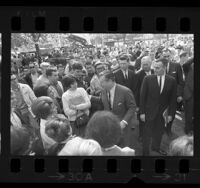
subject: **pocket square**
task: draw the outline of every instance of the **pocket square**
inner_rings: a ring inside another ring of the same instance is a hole
[[[176,71],[175,71],[171,73],[176,73]]]
[[[118,107],[120,105],[122,105],[122,103],[118,103]]]

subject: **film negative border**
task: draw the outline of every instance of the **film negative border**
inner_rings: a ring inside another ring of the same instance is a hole
[[[185,33],[194,34],[195,56],[195,63],[200,60],[199,50],[200,46],[200,28],[199,26],[200,8],[169,8],[161,7],[153,8],[129,7],[125,8],[100,7],[102,8],[82,7],[71,7],[0,7],[0,22],[2,26],[0,30],[2,34],[2,73],[3,71],[2,90],[3,106],[1,124],[5,125],[9,124],[9,99],[10,88],[8,80],[10,79],[9,74],[3,74],[10,71],[10,63],[11,33],[45,32],[54,33],[151,33]],[[146,182],[156,183],[165,182],[172,182],[199,183],[200,167],[200,149],[198,148],[200,127],[196,126],[200,121],[199,108],[200,104],[198,100],[200,80],[199,76],[200,66],[195,64],[195,146],[194,150],[195,154],[195,158],[188,158],[168,157],[164,158],[156,157],[103,157],[47,157],[43,156],[39,157],[30,157],[10,156],[9,147],[9,126],[2,126],[2,155],[0,156],[1,174],[0,182],[18,181],[33,182],[35,181],[42,182],[113,182],[132,183],[137,182],[141,183]]]

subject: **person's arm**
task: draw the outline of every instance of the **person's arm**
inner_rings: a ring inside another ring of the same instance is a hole
[[[125,103],[128,110],[123,119],[126,123],[128,123],[134,115],[135,114],[136,106],[135,100],[131,90],[129,88],[125,93]]]
[[[72,116],[76,114],[76,110],[73,110],[69,108],[69,100],[68,95],[63,94],[62,97],[62,99],[63,109],[66,116]]]
[[[149,77],[145,77],[142,83],[141,89],[140,92],[140,114],[145,114],[145,109],[146,97],[148,93],[146,92],[148,92],[148,88],[147,79]]]
[[[57,100],[57,96],[55,95],[54,90],[52,87],[53,86],[49,86],[48,90],[47,91],[49,97],[53,99],[54,103],[57,107],[58,109],[57,108],[59,114],[61,111],[61,107]]]
[[[176,108],[177,102],[176,104],[177,92],[176,94],[177,90],[177,85],[175,79],[173,78],[172,84],[171,88],[172,86],[169,98],[169,107],[168,112],[169,116],[175,117],[174,116],[176,112]]]
[[[177,64],[177,96],[180,97],[178,96],[183,96],[184,81],[183,78],[183,72],[180,64]]]
[[[26,85],[27,89],[29,93],[29,97],[32,102],[37,99],[37,98],[34,93],[32,89],[31,89],[29,85]]]
[[[76,106],[77,110],[82,110],[89,109],[91,107],[91,103],[89,97],[87,93],[84,89],[81,88],[80,93],[81,91],[82,96],[84,99],[85,103],[80,104]]]

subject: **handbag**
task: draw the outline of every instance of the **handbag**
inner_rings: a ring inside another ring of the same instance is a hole
[[[78,117],[79,116],[76,117],[75,124],[77,127],[81,127],[86,126],[89,120],[89,116],[85,113],[83,113],[83,114]],[[78,111],[77,112],[78,114]]]

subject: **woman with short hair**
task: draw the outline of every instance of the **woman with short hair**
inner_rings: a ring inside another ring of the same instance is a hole
[[[63,109],[65,114],[68,118],[71,124],[73,132],[76,136],[83,136],[85,131],[86,123],[84,125],[78,126],[77,123],[77,119],[80,117],[85,116],[89,116],[89,108],[91,107],[91,103],[88,95],[84,88],[78,87],[77,88],[77,83],[76,79],[72,76],[68,76],[64,78],[63,81],[64,88],[67,88],[67,91],[62,95],[62,99]]]
[[[70,122],[66,119],[68,118],[55,117],[55,118],[48,120],[45,125],[45,132],[47,136],[51,138],[56,142],[48,151],[48,155],[57,155],[58,153],[64,146],[68,141],[68,140],[72,139],[72,129],[70,125]]]
[[[119,142],[122,135],[122,131],[120,125],[120,121],[117,116],[112,113],[108,111],[97,111],[92,117],[88,123],[86,129],[86,138],[95,140],[101,145],[103,153],[103,155],[116,156],[125,156],[129,155],[132,156],[136,155],[134,150],[129,148],[130,147],[121,148],[117,145]]]
[[[45,125],[48,120],[53,118],[56,116],[58,116],[57,111],[57,110],[56,106],[51,98],[46,96],[42,96],[42,97],[37,98],[33,103],[31,107],[32,111],[36,117],[40,119],[40,133],[42,140],[44,148],[47,154],[48,149],[53,145],[57,143],[51,138],[46,135],[45,130]]]

